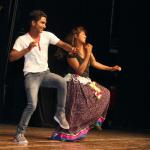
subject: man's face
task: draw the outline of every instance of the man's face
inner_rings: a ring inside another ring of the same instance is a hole
[[[41,33],[46,27],[46,22],[47,22],[45,17],[41,17],[41,19],[36,22],[34,21],[32,22],[32,26],[33,26],[36,31],[37,29],[37,32]]]

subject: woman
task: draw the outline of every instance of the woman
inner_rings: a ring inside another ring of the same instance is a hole
[[[67,36],[66,41],[67,42],[78,49],[78,53],[74,54],[68,54],[67,57],[67,61],[71,69],[70,68],[70,73],[65,76],[65,78],[67,82],[68,89],[66,107],[66,116],[70,126],[70,129],[66,130],[59,128],[52,134],[51,139],[57,140],[68,141],[74,141],[79,140],[85,137],[89,131],[91,129],[95,126],[96,126],[100,129],[106,117],[107,112],[110,100],[110,93],[108,89],[101,85],[97,83],[92,81],[89,77],[89,67],[91,66],[97,69],[112,71],[120,71],[122,67],[116,66],[118,65],[112,67],[104,65],[96,61],[96,60],[92,52],[92,45],[88,43],[86,43],[86,37],[87,39],[86,33],[87,33],[84,27],[80,26],[75,28],[74,28],[71,33]]]

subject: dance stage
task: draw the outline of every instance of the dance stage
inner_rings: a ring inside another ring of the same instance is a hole
[[[29,126],[25,135],[29,142],[29,144],[27,145],[19,145],[12,142],[14,134],[15,134],[16,127],[15,125],[5,124],[0,124],[0,150],[150,150],[150,132],[149,130],[139,131],[128,130],[114,129],[104,129],[101,131],[99,131],[95,129],[91,130],[86,138],[80,141],[74,142],[66,142],[50,140],[48,138],[52,133],[55,129],[53,128],[33,127]]]

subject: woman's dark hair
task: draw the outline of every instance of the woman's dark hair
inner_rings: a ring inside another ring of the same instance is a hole
[[[86,35],[87,33],[87,29],[86,31],[85,27],[81,26],[76,26],[78,27],[73,28],[71,32],[70,31],[70,36],[68,33],[68,35],[65,40],[67,40],[65,41],[75,47],[76,45],[76,38],[75,40],[76,34],[77,36],[80,32],[84,31]]]
[[[29,15],[29,17],[27,23],[27,30],[29,31],[31,24],[32,21],[36,21],[36,22],[42,18],[40,17],[45,17],[47,20],[47,16],[43,11],[39,10],[36,10],[32,11]]]
[[[73,28],[69,34],[68,33],[64,40],[66,42],[71,45],[71,46],[76,47],[76,41],[75,36],[79,34],[80,32],[84,31],[86,35],[87,33],[87,29],[86,31],[85,27],[81,26],[76,26],[78,27]],[[67,56],[68,53],[60,48],[59,47],[55,54],[55,56],[59,59],[61,59]]]

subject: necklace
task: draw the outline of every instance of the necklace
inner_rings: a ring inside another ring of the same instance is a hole
[[[41,50],[40,43],[40,35],[39,35],[36,41],[38,43],[38,47],[40,51]]]

